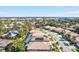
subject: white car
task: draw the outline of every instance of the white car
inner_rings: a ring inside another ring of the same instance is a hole
[[[69,46],[70,45],[68,41],[64,41],[64,45],[67,46]]]

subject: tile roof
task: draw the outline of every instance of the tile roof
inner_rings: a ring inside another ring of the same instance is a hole
[[[51,51],[51,50],[49,42],[30,42],[28,45],[28,46],[27,50],[30,51]]]

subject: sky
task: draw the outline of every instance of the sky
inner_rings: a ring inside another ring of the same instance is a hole
[[[0,17],[27,17],[25,16],[30,17],[79,17],[79,7],[77,6],[0,6]]]

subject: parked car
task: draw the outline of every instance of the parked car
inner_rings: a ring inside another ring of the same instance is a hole
[[[65,46],[69,46],[70,45],[68,41],[65,41],[64,44]]]

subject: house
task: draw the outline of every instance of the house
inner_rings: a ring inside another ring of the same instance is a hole
[[[34,30],[30,32],[32,32],[32,40],[30,41],[39,41],[37,40],[42,41],[47,41],[48,42],[49,41],[48,38],[45,37],[44,33],[40,32],[42,31],[35,30],[34,32]]]
[[[55,31],[60,33],[64,31],[64,29],[59,27],[58,28],[57,27]]]
[[[49,43],[50,42],[31,42],[28,44],[27,51],[51,51],[51,47]]]
[[[30,43],[25,45],[25,50],[30,51],[51,51],[51,48],[48,38],[43,35],[45,34],[38,30],[32,30],[31,33],[32,33],[32,37],[30,42],[28,42]]]
[[[45,26],[46,29],[49,29],[51,27],[49,26]]]
[[[70,38],[72,38],[78,35],[77,33],[73,32],[72,32],[69,30],[65,30],[65,34],[68,35],[69,35]]]
[[[77,36],[74,38],[77,43],[79,43],[79,36]]]
[[[13,42],[10,40],[4,39],[0,39],[0,51],[3,51],[6,46],[11,43]]]
[[[72,27],[68,28],[67,29],[71,31],[75,31],[76,30]]]
[[[15,37],[20,34],[19,33],[18,31],[11,31],[4,33],[2,36],[2,38],[8,38]]]
[[[71,36],[72,38],[78,35],[77,33],[71,32]]]

